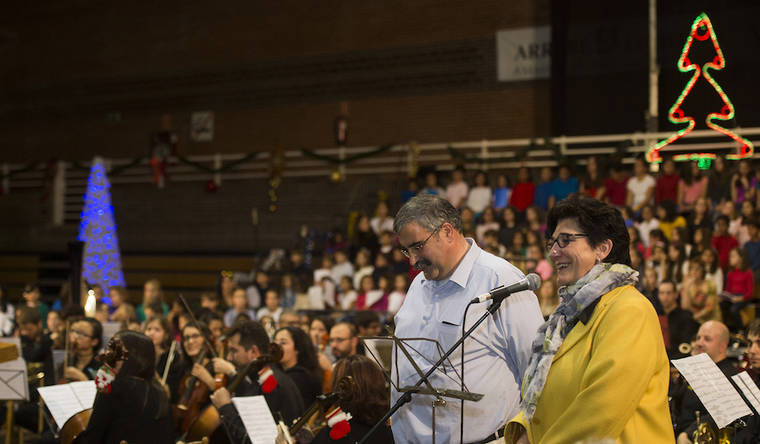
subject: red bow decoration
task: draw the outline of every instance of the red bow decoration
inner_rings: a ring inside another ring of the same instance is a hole
[[[340,407],[337,407],[326,414],[327,423],[330,428],[329,436],[333,440],[338,440],[344,438],[350,432],[351,428],[349,422],[352,417],[350,413],[343,412]]]
[[[277,382],[271,369],[269,366],[264,366],[258,373],[258,382],[262,389],[263,393],[268,394],[272,392],[277,386]]]

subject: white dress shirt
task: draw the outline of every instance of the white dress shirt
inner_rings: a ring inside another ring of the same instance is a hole
[[[531,354],[530,347],[538,328],[544,321],[534,292],[525,291],[508,296],[494,316],[489,316],[465,342],[465,384],[469,391],[485,395],[479,402],[465,402],[464,442],[480,441],[496,431],[519,411],[520,385]],[[395,334],[400,338],[427,338],[437,340],[442,348],[442,352],[430,341],[408,341],[412,357],[424,373],[461,335],[461,326],[466,305],[475,297],[503,284],[507,286],[525,277],[520,270],[505,260],[483,251],[468,237],[470,248],[450,277],[442,281],[426,280],[423,273],[418,274],[411,285],[401,309],[395,317],[396,329]],[[432,396],[415,394],[411,401],[394,414],[390,421],[396,442],[432,443]],[[447,406],[436,408],[436,442],[458,443],[460,426],[460,400],[447,399]],[[430,379],[435,388],[460,389],[461,349],[450,356],[451,365],[447,365],[445,374],[441,371],[434,373]],[[394,366],[390,375],[397,384],[397,367],[399,387],[415,385],[419,377],[400,351],[398,355],[393,351]],[[470,306],[466,320],[468,328],[477,321],[490,305],[491,301]],[[401,396],[392,386],[391,391],[392,404]]]

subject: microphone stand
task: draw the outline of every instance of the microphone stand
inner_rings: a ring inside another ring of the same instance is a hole
[[[419,390],[411,390],[404,392],[401,396],[391,408],[362,438],[358,443],[364,444],[369,438],[380,426],[385,424],[390,417],[398,410],[406,404],[411,401],[412,394],[418,392],[423,384],[429,384],[428,379],[434,372],[472,333],[488,316],[496,312],[499,308],[504,299],[510,295],[508,294],[501,297],[497,296],[492,299],[492,303],[486,311],[466,332],[459,340],[451,346],[448,350],[417,382],[413,387]]]

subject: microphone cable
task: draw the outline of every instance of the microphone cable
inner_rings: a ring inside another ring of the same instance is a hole
[[[465,389],[464,376],[464,372],[465,368],[464,363],[464,355],[465,351],[464,346],[465,341],[463,339],[461,346],[461,360],[460,364],[461,380],[461,390],[463,393]],[[463,444],[464,416],[464,398],[459,402],[461,403],[460,416],[460,443]],[[467,305],[465,309],[462,324],[462,331],[461,335],[463,338],[465,334],[467,314],[470,307],[475,301],[470,301]]]

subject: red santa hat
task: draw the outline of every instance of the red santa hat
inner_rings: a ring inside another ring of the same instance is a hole
[[[326,416],[327,423],[330,428],[329,437],[335,441],[343,438],[350,432],[350,426],[349,421],[352,417],[350,413],[343,412],[340,407],[337,407],[327,413]]]
[[[277,386],[277,382],[271,369],[269,366],[264,366],[258,373],[258,382],[262,389],[263,393],[267,394],[272,392]]]

